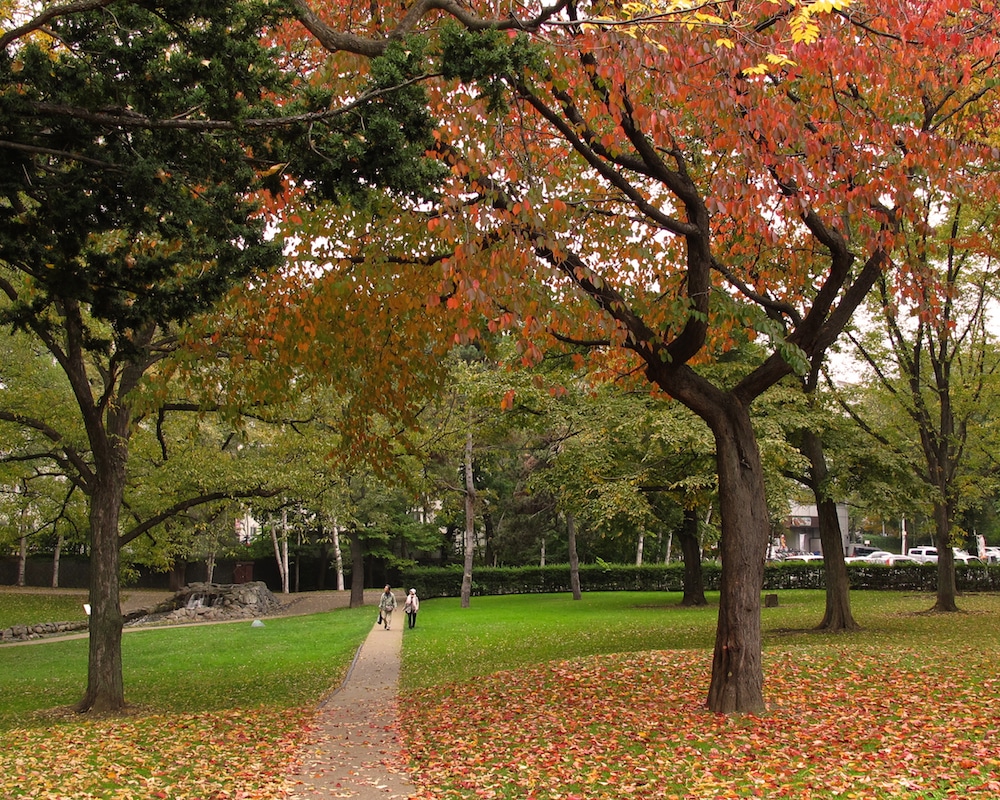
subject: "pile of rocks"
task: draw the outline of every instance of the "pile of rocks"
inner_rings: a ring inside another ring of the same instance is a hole
[[[23,641],[41,638],[46,636],[63,635],[88,629],[88,622],[84,620],[73,622],[53,622],[30,625],[18,625],[0,630],[0,642]]]
[[[170,599],[153,608],[130,616],[129,624],[170,623],[181,622],[234,620],[265,616],[278,610],[281,604],[262,581],[240,584],[195,583],[187,585]]]
[[[125,617],[125,624],[131,626],[143,625],[235,620],[262,617],[277,612],[281,607],[281,603],[262,581],[242,584],[193,583],[185,587],[168,600],[153,607],[132,612]],[[89,628],[87,620],[73,622],[44,623],[33,625],[17,625],[0,631],[0,642],[22,641],[83,631]]]

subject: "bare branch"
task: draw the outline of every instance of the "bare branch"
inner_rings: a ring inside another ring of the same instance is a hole
[[[550,23],[556,15],[570,5],[571,0],[557,0],[553,5],[542,8],[535,17],[523,20],[512,17],[493,19],[477,15],[456,0],[417,0],[406,12],[393,30],[383,38],[370,38],[337,30],[328,24],[317,15],[306,0],[293,0],[292,5],[298,19],[325,49],[332,52],[349,52],[370,58],[382,55],[390,42],[400,40],[413,33],[422,19],[435,11],[443,12],[456,20],[469,30],[478,31],[490,29],[536,31]]]
[[[266,489],[260,487],[236,492],[213,492],[184,500],[176,503],[167,509],[141,522],[119,537],[119,547],[123,547],[149,531],[158,525],[192,508],[222,500],[253,497],[262,498],[273,497],[281,493],[281,489]]]
[[[0,38],[0,48],[5,48],[15,41],[30,33],[40,29],[57,17],[68,15],[101,8],[112,4],[115,0],[81,0],[59,6],[55,6],[44,11],[23,25],[8,32]]]

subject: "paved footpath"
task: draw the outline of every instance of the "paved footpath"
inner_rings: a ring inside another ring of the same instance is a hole
[[[395,624],[389,631],[377,624],[365,640],[342,686],[324,702],[318,710],[314,726],[302,750],[300,766],[288,779],[287,796],[292,800],[327,800],[331,798],[353,798],[357,800],[401,800],[415,795],[415,788],[405,773],[406,756],[397,737],[397,703],[404,616],[397,612]]]

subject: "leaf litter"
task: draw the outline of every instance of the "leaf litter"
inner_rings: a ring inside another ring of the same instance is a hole
[[[471,798],[516,798],[529,800],[676,799],[767,797],[822,798],[993,798],[1000,795],[1000,718],[996,713],[995,653],[964,651],[943,658],[910,652],[891,654],[869,647],[817,652],[805,647],[765,657],[769,713],[759,716],[721,716],[704,708],[710,675],[703,651],[657,651],[585,658],[492,675],[469,685],[424,689],[408,697],[401,714],[420,800]]]

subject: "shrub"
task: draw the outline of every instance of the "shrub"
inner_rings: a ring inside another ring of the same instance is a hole
[[[683,587],[683,564],[627,565],[600,563],[579,566],[582,591],[681,591]],[[476,567],[473,571],[472,596],[570,592],[570,569],[566,563],[542,567]],[[935,591],[937,568],[932,564],[918,564],[889,566],[854,562],[847,566],[851,588],[857,590]],[[464,568],[456,565],[447,567],[409,567],[402,572],[402,585],[415,587],[422,598],[460,596]],[[823,563],[818,562],[770,562],[765,567],[764,590],[825,588]],[[956,570],[959,591],[1000,591],[1000,565],[978,566],[957,565]],[[705,591],[718,591],[721,568],[715,561],[701,565]]]

